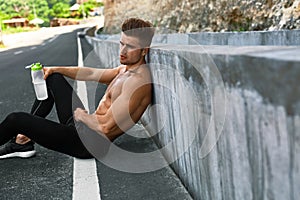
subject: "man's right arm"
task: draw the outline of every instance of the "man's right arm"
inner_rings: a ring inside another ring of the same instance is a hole
[[[107,84],[111,82],[119,72],[120,68],[120,67],[115,68],[111,69],[101,69],[86,67],[65,67],[61,66],[63,67],[44,67],[44,75],[45,73],[44,79],[45,79],[50,75],[53,73],[59,73],[63,75],[72,79],[83,81],[94,81],[103,83]]]

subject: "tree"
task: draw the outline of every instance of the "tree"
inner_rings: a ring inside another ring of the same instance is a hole
[[[88,16],[89,12],[93,10],[93,8],[98,7],[104,4],[100,3],[98,3],[94,0],[90,0],[88,1],[83,3],[83,7],[82,4],[79,9],[79,13],[83,14],[81,13],[83,13],[83,8],[84,10],[85,17],[86,16]]]
[[[38,0],[40,1],[32,0],[9,0],[11,1],[4,0],[0,0],[0,9],[2,12],[2,19],[7,19],[18,16],[27,18],[30,20],[34,18],[35,18],[35,14],[36,12],[36,16],[44,20],[45,22],[44,26],[45,25],[49,24],[48,13],[49,13],[49,9],[48,4],[46,0]]]
[[[61,17],[65,18],[70,17],[70,12],[69,10],[70,6],[77,2],[74,0],[20,0],[0,0],[0,20],[7,19],[18,16],[26,18],[30,21],[36,17],[40,18],[44,20],[44,24],[41,26],[48,26],[51,18],[56,17]],[[96,0],[91,0],[88,2],[84,3],[84,13],[87,15],[90,10],[94,7],[96,7]],[[81,9],[80,14],[83,13]]]
[[[49,8],[53,8],[55,5],[59,3],[71,5],[73,1],[74,0],[47,0],[49,7]],[[76,3],[76,0],[75,1]]]
[[[27,0],[28,2],[28,6],[30,6],[30,15],[27,17],[30,19],[32,19],[36,17],[43,19],[44,21],[44,25],[48,26],[49,24],[49,18],[48,16],[50,11],[49,9],[48,2],[45,0],[38,0],[40,1],[32,0]],[[36,16],[35,15],[36,13]]]
[[[50,16],[55,17],[64,18],[68,18],[70,15],[70,5],[65,3],[59,2],[54,5],[50,11]]]

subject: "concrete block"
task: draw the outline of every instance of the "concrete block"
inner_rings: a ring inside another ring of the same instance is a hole
[[[180,45],[166,45],[156,45],[151,49],[148,59],[154,82],[154,103],[141,119],[147,129],[159,144],[167,161],[172,162],[172,167],[191,194],[196,199],[288,199],[295,200],[300,198],[298,187],[300,183],[300,134],[300,113],[298,109],[300,102],[299,79],[300,75],[299,61],[299,47],[286,46],[218,46]],[[253,45],[257,43],[272,45],[287,45],[290,38],[297,46],[299,30],[290,32],[230,33],[198,35],[189,34],[192,39],[205,41],[218,41],[221,45],[230,42],[234,45]],[[102,65],[106,67],[116,66],[118,59],[118,43],[114,41],[98,41],[94,46],[97,50]],[[219,79],[215,77],[219,72],[225,90],[215,86]],[[226,112],[224,124],[220,121],[224,108]],[[226,94],[226,99],[222,102],[222,94]],[[276,36],[274,40],[266,40],[272,36]],[[238,40],[243,40],[240,44],[234,43]],[[200,67],[198,72],[195,66]]]

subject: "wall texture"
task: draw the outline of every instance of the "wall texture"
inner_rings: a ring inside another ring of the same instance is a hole
[[[161,151],[167,160],[172,161],[178,157],[172,166],[193,197],[197,199],[237,199],[269,199],[280,200],[285,199],[296,200],[300,198],[299,186],[300,182],[300,92],[299,86],[300,70],[300,47],[277,47],[259,46],[255,47],[207,46],[161,45],[151,49],[149,59],[154,85],[154,94],[153,105],[159,105],[152,113],[149,109],[141,120],[161,147],[171,144],[170,148]],[[88,37],[88,41],[93,45],[101,61],[101,66],[113,67],[118,64],[118,42],[110,41],[103,41]]]
[[[140,17],[149,20],[159,27],[163,27],[172,31],[179,32],[219,31],[240,31],[292,29],[300,29],[300,0],[217,0],[155,0],[105,0],[105,28],[106,32],[111,33],[118,32],[120,25],[125,18],[132,17]]]
[[[159,43],[176,44],[185,45],[187,44],[192,45],[222,45],[245,46],[257,46],[261,45],[280,46],[300,46],[300,29],[296,30],[268,31],[257,31],[235,32],[224,32],[220,33],[216,32],[201,32],[184,34],[180,33],[166,34],[159,34],[154,38],[153,43]]]

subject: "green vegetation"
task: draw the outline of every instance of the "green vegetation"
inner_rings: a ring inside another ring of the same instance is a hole
[[[66,18],[70,17],[70,13],[69,8],[70,10],[70,5],[67,3],[61,2],[57,2],[59,3],[54,4],[52,8],[52,10],[51,8],[49,13],[51,15],[49,16],[61,18]]]
[[[26,32],[38,30],[38,27],[18,27],[14,28],[7,28],[3,30],[3,33],[6,34],[10,34],[22,32]]]
[[[78,11],[71,13],[69,9],[72,5],[76,3],[76,0],[37,0],[39,1],[33,0],[0,0],[0,21],[1,27],[3,31],[14,32],[14,31],[19,32],[22,28],[17,28],[13,30],[15,28],[9,28],[2,24],[2,20],[10,19],[14,17],[18,17],[27,18],[29,21],[37,17],[45,22],[39,26],[50,26],[50,20],[54,18],[71,18],[69,17],[78,18],[83,18],[83,6],[84,10],[85,16],[88,16],[88,12],[95,7],[102,6],[101,4],[97,4],[95,0],[90,0],[80,7]],[[12,29],[8,31],[7,29]]]
[[[37,1],[33,0],[9,0],[11,1],[4,0],[0,0],[0,9],[1,11],[0,16],[2,20],[6,19],[10,19],[13,17],[23,17],[29,19],[27,20],[31,20],[35,18],[35,15],[44,20],[45,25],[48,25],[50,20],[48,16],[50,7],[49,9],[48,2],[45,0],[41,0]]]

